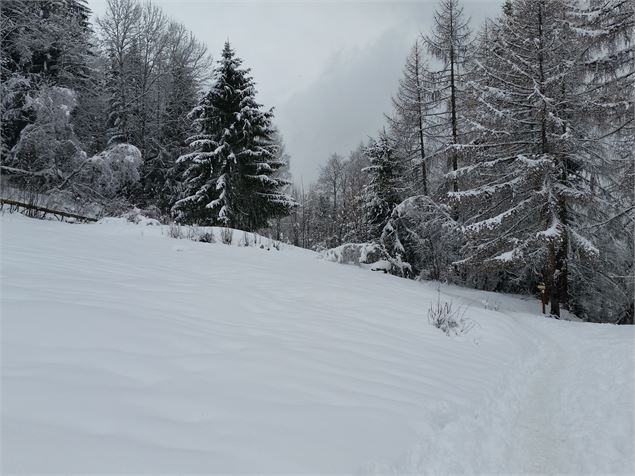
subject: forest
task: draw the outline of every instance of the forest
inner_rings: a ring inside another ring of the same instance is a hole
[[[258,232],[303,248],[325,250],[352,243],[377,245],[390,273],[410,279],[435,280],[484,290],[537,296],[544,290],[550,315],[559,317],[563,308],[588,321],[633,324],[635,183],[633,154],[634,6],[630,0],[505,0],[497,17],[473,26],[458,0],[440,0],[434,7],[433,28],[413,39],[397,91],[391,91],[393,109],[385,112],[385,126],[371,138],[359,137],[360,145],[346,157],[336,153],[324,158],[318,181],[305,187],[291,177],[292,162],[271,108],[258,102],[256,80],[231,44],[214,45],[214,54],[183,25],[174,21],[150,1],[108,0],[105,14],[94,20],[85,0],[3,0],[1,10],[1,162],[2,196],[98,216],[121,215],[133,209],[162,222],[202,226],[213,225]]]

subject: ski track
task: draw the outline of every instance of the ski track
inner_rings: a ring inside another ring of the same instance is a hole
[[[2,388],[2,469],[4,473],[140,473],[224,473],[623,474],[635,474],[633,438],[633,328],[559,321],[536,315],[537,302],[526,297],[506,296],[432,283],[419,283],[316,259],[316,254],[288,246],[279,252],[168,239],[159,227],[143,227],[112,219],[98,225],[74,225],[34,220],[7,214],[1,216]],[[467,315],[476,325],[468,335],[449,338],[427,324],[424,310],[437,299],[437,288],[443,298],[467,307]]]

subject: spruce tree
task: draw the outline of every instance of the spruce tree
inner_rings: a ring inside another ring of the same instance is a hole
[[[364,169],[368,173],[369,183],[365,190],[366,214],[370,237],[374,240],[379,239],[389,219],[394,208],[401,201],[399,196],[401,173],[401,165],[396,158],[390,141],[385,132],[376,140],[372,139],[364,152],[371,165]]]
[[[282,190],[289,182],[275,176],[276,171],[286,164],[278,156],[278,148],[274,139],[275,132],[271,122],[273,115],[272,111],[263,111],[261,105],[255,100],[256,90],[249,69],[241,68],[242,60],[237,56],[227,41],[215,71],[214,86],[191,113],[197,132],[187,140],[191,152],[180,157],[177,162],[185,165],[184,182],[184,197],[176,203],[175,208],[179,220],[192,223],[227,226],[247,230],[254,230],[267,226],[269,219],[287,215],[296,202]]]

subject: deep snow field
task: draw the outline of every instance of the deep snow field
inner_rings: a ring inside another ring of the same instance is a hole
[[[505,473],[633,474],[634,470],[633,423],[634,327],[560,321],[541,317],[536,299],[507,296],[440,285],[441,299],[463,307],[474,328],[462,336],[447,336],[427,322],[427,308],[437,300],[437,283],[414,282],[356,267],[327,262],[314,253],[285,245],[279,250],[202,243],[168,238],[167,227],[148,226],[112,219],[96,224],[69,224],[5,214],[1,216],[2,473],[16,473]]]

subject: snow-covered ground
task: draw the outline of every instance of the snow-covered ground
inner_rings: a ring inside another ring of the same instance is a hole
[[[427,309],[437,298],[436,283],[419,283],[319,259],[315,253],[290,247],[279,250],[200,243],[169,238],[165,227],[136,225],[117,220],[81,225],[35,220],[16,215],[1,216],[2,322],[2,469],[4,473],[131,473],[150,472],[173,473],[359,473],[633,473],[633,328],[559,321],[540,317],[538,301],[441,285],[441,299],[464,306],[475,327],[466,335],[449,337],[427,323]]]

